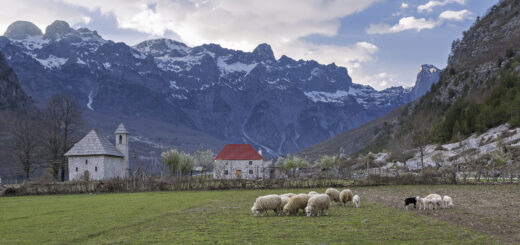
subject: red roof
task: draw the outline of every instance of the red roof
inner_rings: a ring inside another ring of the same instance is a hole
[[[215,160],[263,160],[263,157],[249,144],[227,144],[218,154],[215,158]]]

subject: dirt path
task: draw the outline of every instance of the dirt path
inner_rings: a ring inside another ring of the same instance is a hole
[[[425,196],[431,193],[436,193],[442,196],[447,195],[453,198],[455,206],[453,209],[429,210],[418,210],[411,208],[410,211],[422,215],[430,216],[442,219],[450,223],[467,227],[472,230],[481,232],[492,235],[504,243],[520,244],[520,186],[516,185],[474,186],[463,186],[440,185],[436,186],[392,186],[360,188],[353,188],[354,192],[360,195],[363,200],[380,203],[400,209],[404,209],[404,200],[406,197]]]

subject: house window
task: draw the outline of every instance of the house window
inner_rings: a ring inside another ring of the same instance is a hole
[[[253,170],[249,170],[249,174],[253,174]]]
[[[96,165],[95,170],[97,173],[97,167]]]
[[[228,174],[228,170],[224,170],[224,174],[227,175]]]
[[[88,159],[86,159],[85,162],[86,166],[88,163]]]
[[[249,165],[252,165],[253,161],[249,161]]]
[[[122,135],[119,135],[119,144],[122,144]]]
[[[226,161],[225,165],[228,165],[228,162],[230,161]]]
[[[78,172],[78,167],[76,167],[76,172]]]

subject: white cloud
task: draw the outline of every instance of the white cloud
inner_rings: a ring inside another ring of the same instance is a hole
[[[402,1],[401,8],[404,9],[405,9],[409,7],[409,5],[407,3],[403,2]]]
[[[403,82],[397,74],[390,73],[386,71],[378,71],[374,74],[373,70],[368,73],[365,69],[361,69],[351,74],[354,80],[364,84],[366,84],[371,86],[377,90],[381,90],[387,88],[391,86],[398,86],[409,87],[414,85],[412,84],[408,84]]]
[[[464,10],[458,11],[454,11],[448,10],[441,13],[439,17],[441,19],[457,21],[461,21],[472,18],[471,17],[471,12],[465,9]]]
[[[424,29],[432,29],[436,27],[439,23],[436,21],[430,19],[428,20],[424,18],[416,18],[412,16],[410,17],[405,17],[400,19],[398,23],[392,26],[383,23],[370,25],[365,31],[369,34],[383,34],[396,33],[408,30],[415,30],[419,32]]]
[[[374,24],[370,25],[366,30],[366,34],[385,34],[396,33],[408,30],[415,30],[419,32],[424,29],[432,29],[441,25],[447,21],[461,21],[472,18],[472,13],[466,9],[458,11],[446,10],[440,14],[438,20],[428,19],[423,18],[407,17],[401,18],[398,23],[392,26],[384,23]]]
[[[448,4],[456,3],[459,4],[465,4],[465,0],[445,0],[441,1],[435,0],[431,0],[425,4],[421,5],[418,6],[417,9],[419,13],[426,11],[427,12],[432,12],[435,7],[444,6]]]

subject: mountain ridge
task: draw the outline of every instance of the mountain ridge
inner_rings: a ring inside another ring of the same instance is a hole
[[[271,155],[284,155],[363,124],[411,100],[411,89],[399,87],[378,91],[370,87],[353,83],[346,68],[334,64],[322,65],[315,61],[294,60],[284,55],[276,59],[269,44],[260,44],[251,52],[223,48],[216,44],[206,44],[190,48],[183,43],[165,38],[144,41],[131,47],[125,44],[103,39],[97,32],[86,28],[72,29],[66,22],[56,21],[47,27],[45,35],[33,30],[28,33],[10,28],[11,33],[18,33],[23,37],[19,39],[0,37],[0,51],[5,53],[9,63],[19,75],[22,87],[39,105],[58,92],[72,94],[86,111],[115,118],[146,118],[196,130],[226,142],[249,143],[263,148]]]

